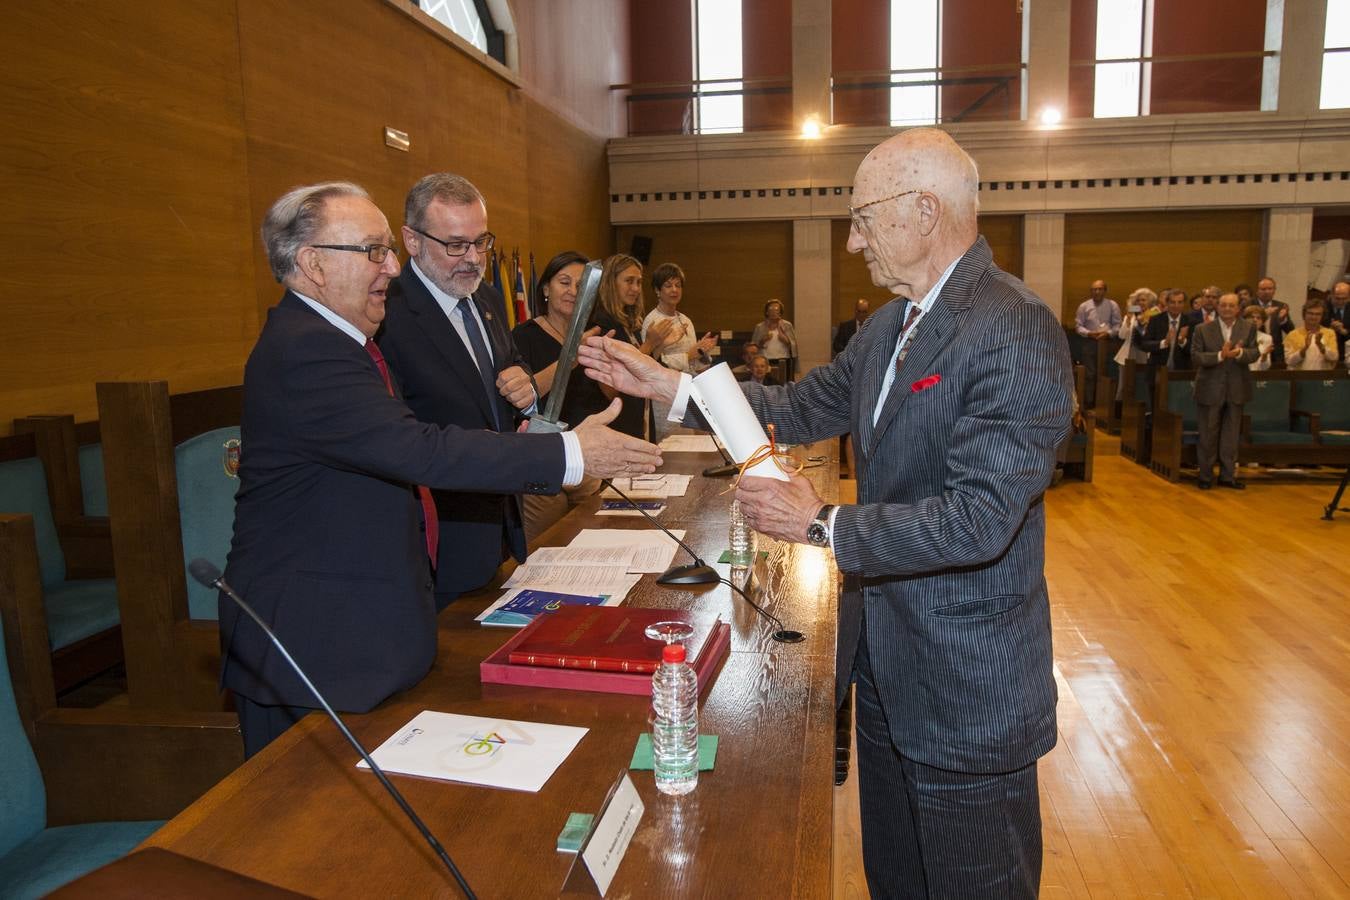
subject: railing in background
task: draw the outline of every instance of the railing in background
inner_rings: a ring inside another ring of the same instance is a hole
[[[763,104],[747,103],[743,116],[743,131],[779,130],[792,129],[791,112],[792,83],[788,76],[671,82],[611,84],[610,91],[626,91],[627,136],[716,133],[727,133],[723,131],[704,131],[699,126],[696,101],[701,98],[738,96],[744,98],[774,98]]]

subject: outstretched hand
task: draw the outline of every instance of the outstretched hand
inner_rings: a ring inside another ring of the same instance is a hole
[[[588,417],[573,429],[580,443],[585,471],[587,475],[599,478],[652,473],[661,465],[661,452],[658,447],[641,439],[618,432],[608,427],[622,409],[622,400],[616,397],[606,409]]]
[[[626,342],[609,337],[591,336],[578,347],[578,358],[588,377],[621,393],[637,397],[657,399],[668,403],[673,399],[679,384],[679,372],[664,367]]]

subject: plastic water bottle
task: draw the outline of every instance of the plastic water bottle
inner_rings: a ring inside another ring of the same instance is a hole
[[[698,686],[696,674],[687,661],[684,644],[669,644],[663,649],[662,662],[653,676],[652,693],[652,738],[655,778],[658,790],[669,795],[682,795],[693,791],[697,784],[698,772]]]
[[[729,562],[734,567],[748,567],[753,565],[756,549],[756,535],[746,520],[737,501],[733,500],[730,512],[729,535]]]

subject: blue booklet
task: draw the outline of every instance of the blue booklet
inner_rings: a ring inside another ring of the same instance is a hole
[[[556,611],[564,605],[601,605],[608,599],[608,595],[586,596],[527,589],[523,589],[514,597],[482,620],[482,624],[499,626],[522,627],[530,623],[538,614]]]

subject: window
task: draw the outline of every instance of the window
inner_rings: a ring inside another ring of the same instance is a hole
[[[697,0],[695,11],[695,62],[697,131],[701,133],[739,133],[743,131],[743,96],[739,93],[743,88],[742,39],[742,16],[740,0]]]
[[[939,120],[939,79],[941,32],[941,0],[891,0],[890,17],[890,55],[891,81],[896,84],[917,83],[910,86],[890,88],[890,121],[892,126],[906,126],[934,124]]]
[[[1097,0],[1094,109],[1094,118],[1139,116],[1148,114],[1148,80],[1150,63],[1143,62],[1142,58],[1151,55],[1151,48],[1144,45],[1153,30],[1145,24],[1151,10],[1151,0]]]
[[[428,14],[451,29],[485,53],[489,52],[486,32],[473,0],[416,0],[419,7]]]
[[[1324,51],[1320,105],[1322,109],[1350,108],[1350,0],[1327,0],[1327,16],[1324,40]]]

